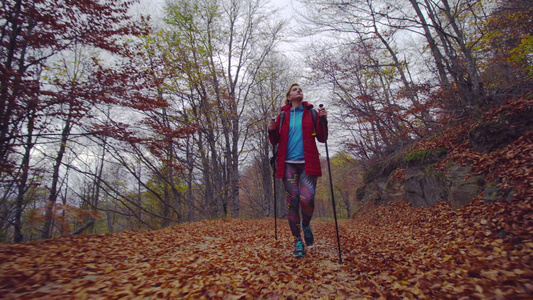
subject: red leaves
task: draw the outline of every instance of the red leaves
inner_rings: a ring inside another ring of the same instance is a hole
[[[127,231],[117,234],[72,237],[68,236],[46,241],[0,245],[0,293],[9,298],[45,297],[58,299],[99,297],[114,298],[213,298],[217,299],[278,298],[391,298],[424,299],[474,297],[481,298],[516,298],[525,297],[533,292],[532,240],[533,218],[531,199],[525,201],[499,202],[484,205],[473,203],[453,212],[443,201],[432,208],[413,208],[401,202],[390,206],[368,207],[357,219],[339,222],[344,265],[338,265],[334,223],[312,222],[317,244],[308,250],[304,259],[292,259],[292,245],[288,225],[278,228],[279,241],[274,240],[274,223],[272,219],[207,221],[185,224],[157,231]]]
[[[131,126],[127,124],[117,122],[112,125],[105,125],[93,124],[92,132],[99,135],[112,137],[118,140],[122,141],[126,141],[130,143],[139,143],[145,140],[136,136],[136,132],[130,128]]]

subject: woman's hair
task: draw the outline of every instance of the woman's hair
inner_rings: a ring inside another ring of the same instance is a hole
[[[291,85],[286,93],[286,97],[285,102],[286,105],[290,104],[290,100],[289,102],[288,97],[292,88],[292,87],[296,86],[300,86],[299,85],[298,83],[295,83],[291,84]]]

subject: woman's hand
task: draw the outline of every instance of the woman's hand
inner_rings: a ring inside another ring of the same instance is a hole
[[[275,130],[277,126],[276,127],[276,122],[275,118],[272,118],[268,126],[268,130],[271,131]]]
[[[322,107],[318,109],[318,115],[319,117],[323,117],[327,119],[327,112],[324,107]]]

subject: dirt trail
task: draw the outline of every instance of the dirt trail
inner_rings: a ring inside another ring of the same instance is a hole
[[[474,204],[453,212],[445,203],[429,208],[412,208],[403,204],[369,209],[358,219],[339,222],[344,263],[339,265],[334,222],[312,222],[316,244],[303,259],[292,258],[292,245],[288,224],[282,220],[278,224],[278,240],[274,240],[274,222],[272,218],[257,220],[228,220],[206,221],[180,225],[157,231],[128,231],[118,234],[70,236],[45,241],[0,245],[0,297],[10,299],[62,299],[69,298],[80,299],[103,298],[112,299],[179,298],[252,299],[262,298],[309,299],[405,298],[410,299],[460,298],[531,299],[533,291],[533,217],[530,201],[512,203]]]

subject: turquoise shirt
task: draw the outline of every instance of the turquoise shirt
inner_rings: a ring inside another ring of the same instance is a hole
[[[302,120],[304,109],[303,107],[296,107],[296,109],[292,108],[290,111],[290,116],[289,133],[287,147],[286,161],[303,161],[304,159],[303,143],[302,126]]]

